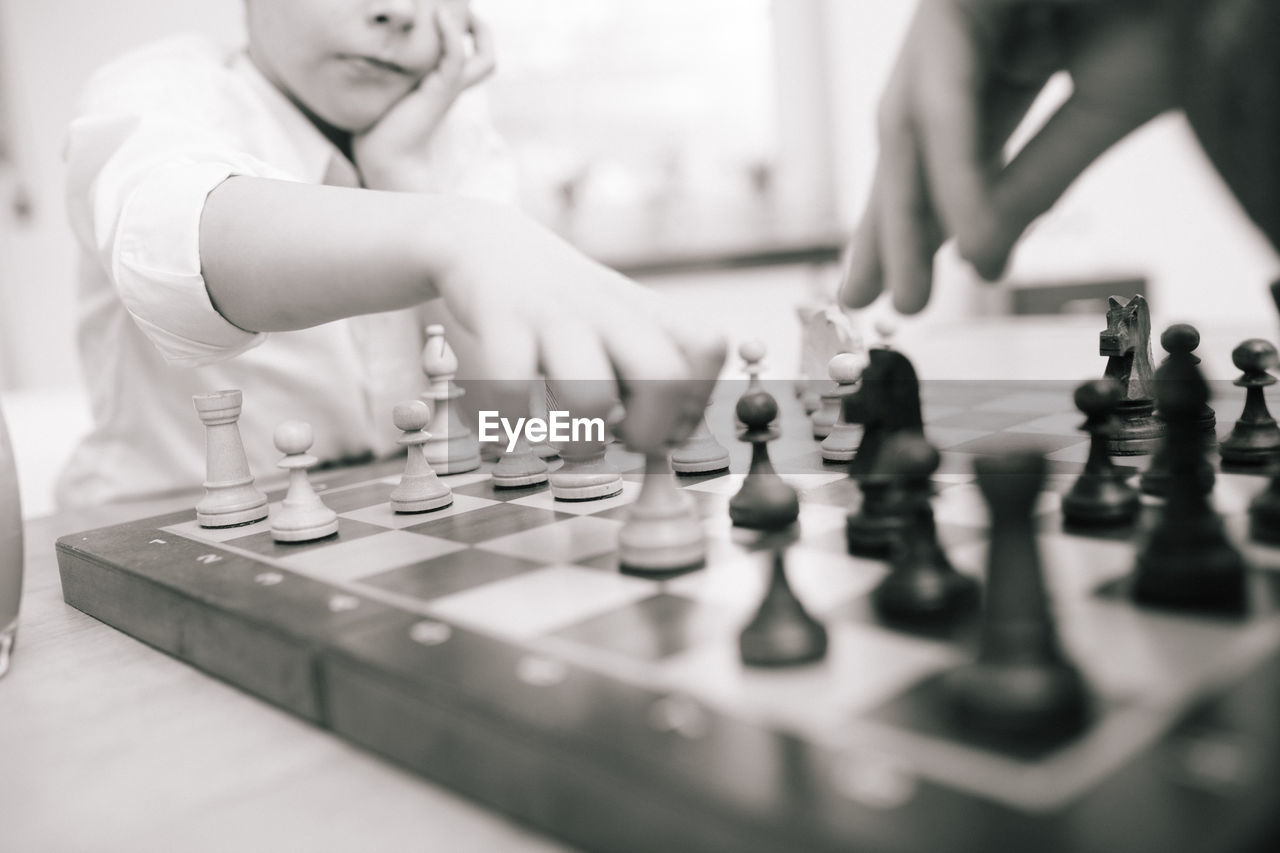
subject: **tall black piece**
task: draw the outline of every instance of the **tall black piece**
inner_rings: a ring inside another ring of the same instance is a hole
[[[890,572],[872,592],[872,601],[878,612],[888,620],[925,626],[950,623],[958,617],[972,612],[978,603],[979,592],[976,580],[956,572],[939,543],[931,504],[933,475],[940,463],[938,451],[919,434],[903,433],[886,441],[879,460],[879,471],[896,480],[906,523],[903,534],[893,546]]]
[[[869,351],[869,363],[863,373],[859,389],[844,398],[843,411],[846,422],[863,424],[863,435],[856,454],[850,464],[850,475],[857,483],[862,494],[862,502],[846,519],[846,534],[849,553],[877,557],[888,556],[893,546],[910,522],[910,513],[894,486],[895,478],[879,469],[878,462],[885,443],[893,436],[901,434],[924,435],[919,385],[913,366],[907,358],[895,350],[877,348]]]
[[[1163,364],[1157,389],[1159,406],[1167,423],[1168,482],[1163,510],[1139,550],[1131,591],[1134,599],[1140,603],[1186,610],[1209,612],[1239,612],[1245,608],[1245,563],[1226,535],[1221,518],[1211,505],[1202,486],[1201,461],[1205,449],[1199,426],[1200,413],[1208,398],[1208,388],[1196,365],[1185,363]]]
[[[956,708],[963,722],[985,732],[1024,738],[1057,737],[1079,729],[1086,719],[1087,692],[1080,674],[1061,649],[1050,607],[1038,548],[1032,510],[1045,481],[1047,464],[1042,454],[1022,452],[999,457],[980,458],[975,464],[978,484],[990,509],[991,525],[986,597],[977,661],[950,674],[948,684]]]
[[[1117,428],[1114,413],[1123,391],[1115,380],[1104,378],[1083,383],[1074,393],[1075,406],[1087,417],[1082,427],[1091,437],[1090,453],[1083,472],[1062,500],[1063,516],[1068,525],[1082,527],[1121,525],[1131,523],[1137,515],[1140,505],[1138,493],[1126,480],[1131,471],[1113,464],[1108,450],[1109,442]]]

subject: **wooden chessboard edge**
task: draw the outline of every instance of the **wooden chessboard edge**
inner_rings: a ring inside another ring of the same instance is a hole
[[[177,589],[120,569],[58,544],[57,557],[64,602],[89,616],[225,682],[315,723],[322,722],[320,691],[315,678],[315,645],[272,626],[226,609],[213,607]],[[122,594],[106,597],[93,594],[105,584],[114,585]],[[113,599],[123,605],[112,611],[108,602]],[[251,648],[252,654],[242,655],[237,651]]]
[[[797,838],[794,826],[777,832],[750,815],[727,815],[687,796],[684,790],[628,773],[612,772],[592,754],[568,753],[545,740],[417,691],[412,692],[345,656],[326,657],[324,682],[330,729],[351,742],[533,826],[593,850],[646,851],[657,849],[677,851],[731,850],[752,851],[794,850],[799,842],[808,850],[836,850],[848,847],[814,837]]]

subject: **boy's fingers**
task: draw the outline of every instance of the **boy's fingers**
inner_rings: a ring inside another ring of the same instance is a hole
[[[469,19],[469,25],[474,51],[468,59],[463,70],[463,87],[469,87],[475,85],[492,75],[496,67],[495,45],[491,28],[471,12]]]
[[[681,384],[689,381],[689,368],[683,354],[658,323],[647,317],[639,318],[632,316],[625,321],[606,324],[601,331],[608,353],[621,385],[626,414],[624,433],[629,447],[640,452],[659,449],[665,446],[681,413]]]
[[[539,330],[539,361],[548,382],[554,384],[557,402],[576,417],[606,417],[618,396],[616,376],[599,334],[588,326],[573,319],[566,319]]]
[[[467,60],[466,35],[462,24],[450,7],[441,7],[437,9],[435,18],[441,44],[441,56],[436,73],[449,80],[458,80],[462,74]]]

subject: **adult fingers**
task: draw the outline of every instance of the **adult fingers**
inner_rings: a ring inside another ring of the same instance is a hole
[[[918,140],[928,178],[929,196],[946,231],[963,241],[965,233],[976,226],[981,231],[981,220],[990,216],[987,195],[991,165],[983,148],[981,97],[988,82],[983,50],[971,14],[953,2],[928,2],[923,5],[914,27],[917,59],[911,93]]]
[[[905,128],[885,138],[881,146],[881,178],[877,226],[881,262],[887,287],[892,292],[895,308],[904,315],[918,313],[927,303],[931,294],[933,258],[941,243],[942,236],[924,181],[923,168],[914,133]]]
[[[846,307],[856,309],[864,308],[874,302],[884,289],[883,271],[880,259],[878,228],[878,180],[872,186],[861,222],[850,240],[839,292],[839,302]]]

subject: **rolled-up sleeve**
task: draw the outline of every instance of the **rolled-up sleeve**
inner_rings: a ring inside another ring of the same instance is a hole
[[[226,118],[227,106],[210,73],[191,65],[188,80],[182,80],[185,63],[178,62],[172,79],[159,83],[137,81],[131,67],[106,69],[88,88],[79,114],[69,127],[66,153],[68,164],[67,206],[77,237],[108,276],[126,310],[170,363],[197,366],[233,356],[261,342],[266,336],[241,329],[226,320],[212,305],[202,274],[199,233],[202,210],[210,192],[232,175],[291,179],[279,169],[249,154],[217,123]]]

